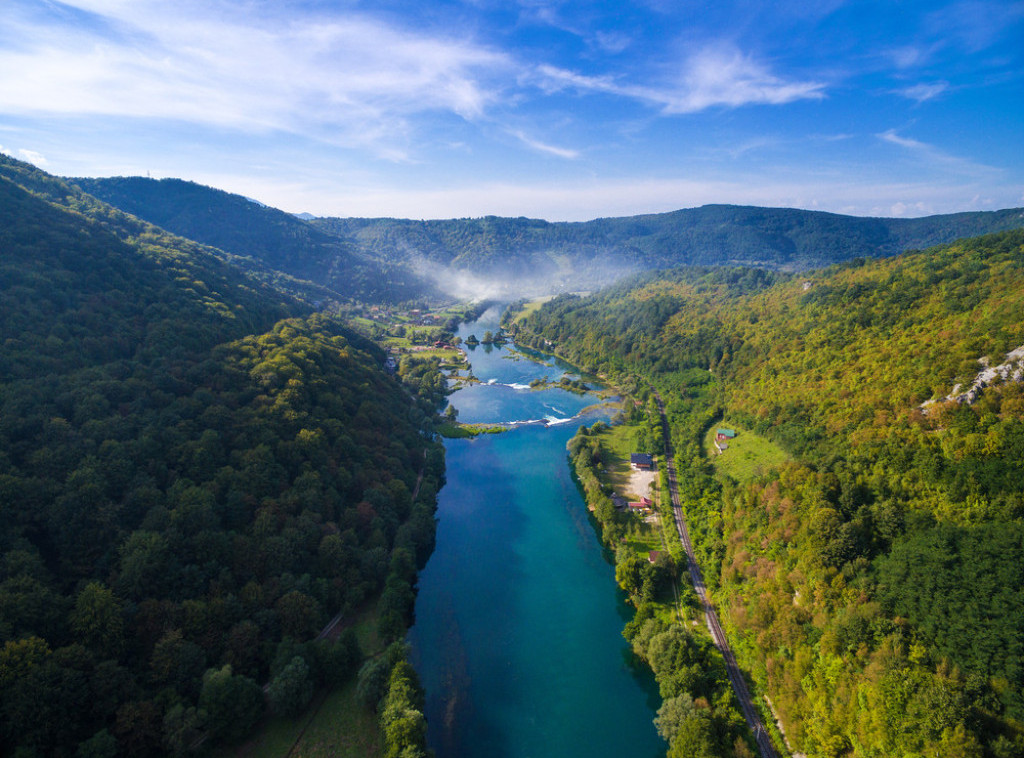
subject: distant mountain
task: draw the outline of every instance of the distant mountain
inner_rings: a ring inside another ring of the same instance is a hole
[[[116,177],[104,179],[69,179],[86,192],[118,208],[169,231],[240,256],[246,256],[274,269],[331,289],[337,296],[371,300],[405,300],[429,290],[422,280],[400,263],[384,262],[365,255],[351,242],[320,230],[291,214],[263,205],[248,198],[179,179],[156,180],[140,177]]]
[[[270,267],[330,288],[341,295],[371,300],[399,300],[441,291],[464,296],[591,289],[612,283],[628,273],[687,265],[746,265],[782,270],[805,270],[859,257],[882,257],[975,235],[1024,227],[1024,209],[962,213],[910,219],[856,217],[793,209],[714,205],[665,213],[577,222],[549,222],[537,219],[494,217],[425,221],[385,218],[305,218],[256,204],[242,197],[181,180],[135,178],[73,179],[88,193],[168,230],[239,255],[250,256]]]
[[[607,283],[624,272],[675,267],[681,265],[747,265],[786,270],[810,269],[857,257],[880,257],[982,234],[1024,226],[1024,209],[962,213],[913,219],[855,217],[815,211],[722,205],[711,205],[667,213],[559,224],[524,218],[486,218],[433,221],[321,218],[311,223],[387,260],[407,260],[411,253],[432,264],[441,264],[483,275],[531,276],[549,282],[556,279],[573,288]]]

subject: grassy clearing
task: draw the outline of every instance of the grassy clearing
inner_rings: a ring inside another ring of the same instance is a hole
[[[517,323],[539,309],[542,305],[551,300],[555,296],[549,295],[528,302],[524,305],[523,309],[516,314],[513,318],[513,323]]]
[[[603,461],[605,468],[602,480],[611,485],[616,492],[625,493],[630,487],[631,473],[629,453],[633,452],[634,438],[634,428],[625,425],[613,426],[601,433],[601,439],[602,445],[609,453],[608,459]]]
[[[712,426],[705,438],[705,445],[712,463],[718,471],[742,483],[765,474],[771,469],[780,465],[789,459],[789,455],[781,448],[763,437],[725,422]],[[728,441],[728,448],[722,455],[713,447],[717,428],[730,428],[737,432],[736,438]]]
[[[461,365],[463,362],[463,353],[457,349],[449,349],[429,348],[424,350],[416,350],[411,354],[418,358],[439,358],[442,363],[455,364],[457,363]]]
[[[380,734],[375,714],[361,705],[356,696],[356,683],[354,678],[348,685],[329,694],[288,758],[363,758],[380,754]]]
[[[378,755],[380,750],[379,730],[375,714],[360,703],[356,695],[356,682],[354,677],[347,685],[325,695],[319,693],[310,708],[319,707],[315,714],[305,713],[293,718],[274,717],[268,720],[258,735],[236,751],[224,754],[241,758],[362,758]]]
[[[352,626],[355,633],[360,649],[365,657],[372,657],[383,651],[384,645],[377,632],[379,620],[375,602],[359,610]]]

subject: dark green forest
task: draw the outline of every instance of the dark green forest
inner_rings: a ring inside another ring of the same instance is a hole
[[[877,261],[857,260],[798,275],[748,269],[688,269],[645,275],[589,297],[561,296],[517,324],[517,341],[554,350],[569,361],[633,387],[656,386],[666,400],[686,514],[701,566],[741,664],[772,703],[794,751],[816,756],[965,756],[1001,758],[1024,755],[1024,389],[1019,381],[989,381],[972,404],[947,399],[957,383],[968,387],[985,364],[997,365],[1024,340],[1024,231],[1016,230]],[[763,437],[789,453],[790,461],[737,479],[721,470],[704,435],[723,420],[744,434]]]
[[[385,642],[402,638],[412,618],[415,572],[433,549],[435,496],[443,481],[443,448],[432,440],[437,401],[432,388],[406,387],[383,370],[384,353],[374,344],[231,262],[231,257],[177,237],[124,214],[29,166],[6,158],[0,161],[0,556],[0,753],[23,756],[183,755],[243,738],[268,709],[287,714],[307,703],[313,688],[352,677],[363,656],[351,634],[334,643],[313,641],[328,620],[378,597],[379,633]],[[391,655],[384,676],[402,659]]]

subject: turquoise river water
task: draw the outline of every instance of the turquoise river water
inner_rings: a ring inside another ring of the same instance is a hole
[[[546,376],[554,380],[572,369],[553,361],[532,361],[506,348],[480,346],[468,351],[474,374],[483,382],[455,392],[451,398],[463,422],[546,421],[522,425],[502,434],[447,441],[447,483],[440,493],[436,549],[420,577],[415,624],[410,633],[414,662],[427,693],[428,739],[439,758],[603,758],[607,757],[654,758],[667,750],[652,723],[659,700],[651,672],[634,663],[621,631],[630,614],[567,464],[566,443],[580,425],[609,416],[603,407],[580,412],[598,402],[594,395],[581,396],[556,389],[534,391],[526,387],[531,380]],[[499,310],[491,309],[476,322],[461,327],[460,337],[497,330]]]

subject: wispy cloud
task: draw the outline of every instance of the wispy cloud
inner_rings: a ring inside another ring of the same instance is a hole
[[[578,158],[580,154],[578,150],[564,148],[548,144],[532,138],[527,135],[523,132],[518,130],[511,130],[509,133],[521,142],[530,148],[536,151],[566,159],[574,159]]]
[[[31,14],[16,14],[9,21],[8,34],[25,42],[0,49],[0,70],[21,72],[0,79],[0,105],[7,114],[78,114],[169,119],[254,132],[276,130],[336,143],[379,147],[384,156],[399,157],[410,136],[409,117],[428,112],[453,113],[465,119],[479,119],[501,96],[498,74],[512,67],[507,55],[465,39],[432,36],[354,14],[324,18],[265,18],[189,2],[172,4],[150,0],[67,0],[66,5],[102,17],[102,25],[63,24]]]
[[[900,136],[894,129],[891,129],[877,135],[881,140],[912,150],[921,152],[930,151],[933,149],[927,144],[914,139]]]
[[[945,81],[938,81],[927,83],[920,83],[903,89],[895,90],[895,93],[907,98],[914,100],[920,103],[933,99],[949,89],[949,83]]]
[[[698,51],[684,62],[680,74],[661,86],[638,85],[620,82],[617,78],[587,76],[549,65],[541,65],[538,69],[541,87],[552,93],[569,87],[582,91],[601,92],[644,101],[659,106],[664,114],[685,114],[698,112],[717,106],[737,108],[742,106],[760,104],[779,105],[805,99],[819,99],[824,97],[824,83],[812,81],[790,81],[775,75],[763,64],[737,50],[723,46],[711,46]]]
[[[876,135],[881,140],[900,147],[907,151],[913,156],[926,164],[931,168],[938,168],[950,173],[978,180],[988,178],[994,179],[1002,173],[999,169],[953,155],[933,145],[912,138],[901,136],[895,129],[891,129]]]
[[[596,47],[606,52],[613,53],[621,53],[630,47],[633,43],[632,38],[627,34],[620,32],[603,32],[599,31],[595,33],[593,41]]]

